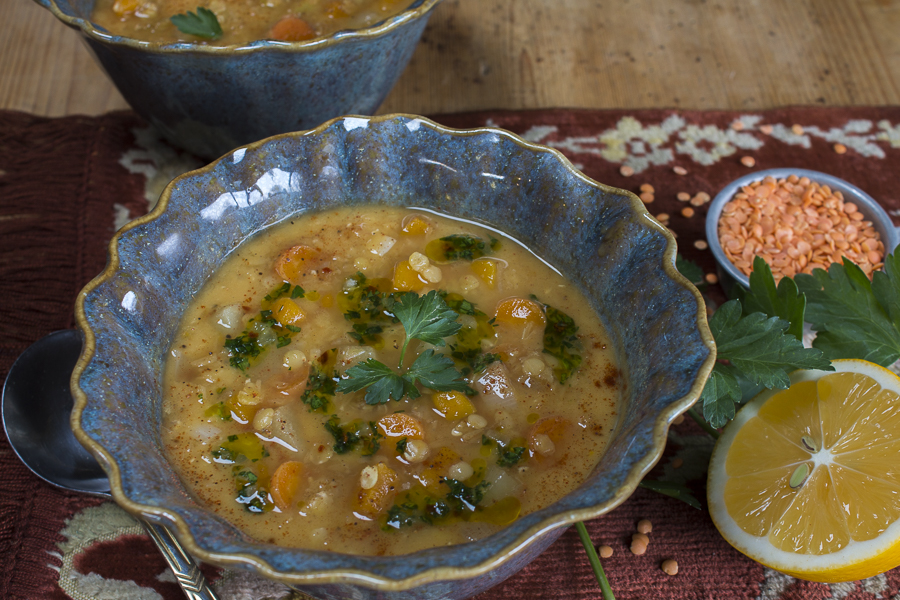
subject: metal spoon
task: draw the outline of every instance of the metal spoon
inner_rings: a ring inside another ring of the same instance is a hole
[[[83,338],[79,331],[65,330],[52,333],[29,347],[13,364],[4,383],[2,394],[2,421],[11,447],[23,463],[41,479],[62,489],[110,497],[110,488],[107,476],[95,459],[75,438],[69,424],[69,417],[73,404],[68,381],[82,349]],[[191,600],[218,600],[194,561],[166,527],[138,519],[165,558],[186,596]]]

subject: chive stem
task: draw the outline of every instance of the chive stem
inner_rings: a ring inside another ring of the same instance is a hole
[[[604,600],[615,600],[614,594],[603,569],[598,555],[591,539],[583,522],[578,521],[575,525],[582,543],[584,547],[590,563],[601,590],[602,594]]]
[[[710,435],[717,440],[720,436],[720,432],[714,428],[692,407],[685,412],[692,418]]]

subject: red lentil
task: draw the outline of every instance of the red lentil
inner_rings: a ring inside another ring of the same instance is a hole
[[[712,273],[707,273],[704,278],[706,282],[712,285],[718,283],[718,279],[717,275]]]
[[[681,210],[681,215],[686,218],[690,218],[694,216],[695,212],[693,208],[689,207],[686,207]]]
[[[680,201],[685,202],[691,200],[691,195],[685,192],[679,192],[676,196],[676,198]]]
[[[647,548],[647,544],[646,544],[639,540],[634,540],[631,544],[630,551],[635,555],[642,555],[646,552]]]
[[[598,547],[598,553],[601,558],[610,558],[613,554],[613,548],[607,545],[603,545]]]
[[[632,534],[632,543],[637,542],[641,543],[648,546],[650,541],[648,536],[644,533],[639,533]]]
[[[705,202],[702,197],[698,196],[694,196],[693,198],[690,198],[690,204],[693,206],[697,207],[701,206],[706,203]]]
[[[771,125],[761,125],[759,128],[760,132],[766,135],[771,135],[773,131],[773,126]]]
[[[646,519],[643,519],[638,522],[637,527],[637,531],[641,534],[649,534],[652,530],[652,524],[650,520]],[[649,538],[647,539],[648,543],[649,543]]]
[[[672,576],[676,575],[678,572],[678,565],[676,560],[672,559],[668,559],[661,564],[661,568],[667,575]]]
[[[801,125],[797,124],[794,124],[791,128],[792,133],[799,136],[799,135],[803,135],[804,131],[804,129]]]
[[[639,196],[642,201],[646,204],[652,203],[655,199],[655,195],[651,192],[645,192],[641,192]]]
[[[697,193],[694,197],[699,199],[704,203],[709,202],[711,198],[709,194],[705,192],[702,191]]]
[[[670,218],[669,214],[665,213],[658,213],[655,218],[662,224],[665,225],[669,224],[668,223]]]
[[[640,188],[639,188],[641,192],[647,192],[652,194],[655,193],[655,189],[652,185],[648,183],[643,183],[645,184],[641,184]]]
[[[705,250],[708,248],[708,244],[705,240],[699,239],[694,242],[694,247],[698,249],[699,250]]]
[[[683,167],[679,166],[674,166],[673,169],[674,173],[681,176],[686,175],[688,171]]]
[[[629,177],[633,175],[635,170],[631,167],[626,165],[624,165],[620,167],[620,174],[625,177]]]
[[[843,154],[847,152],[847,147],[844,145],[840,143],[836,143],[833,147],[834,151],[838,154]]]
[[[742,121],[738,120],[735,120],[730,126],[732,130],[737,131],[742,131],[745,127]]]
[[[751,156],[745,156],[740,159],[741,164],[745,166],[746,167],[750,168],[755,167],[756,163],[755,159]]]
[[[843,195],[809,180],[793,175],[785,179],[776,180],[770,177],[742,188],[724,208],[718,226],[719,241],[727,258],[744,274],[750,274],[754,257],[759,254],[769,264],[777,281],[786,275],[791,277],[800,272],[811,273],[814,268],[826,269],[833,262],[840,262],[844,256],[855,262],[868,275],[883,266],[884,246],[871,221],[867,221],[854,203],[844,203]]]

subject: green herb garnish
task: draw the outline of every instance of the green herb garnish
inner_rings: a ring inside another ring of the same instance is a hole
[[[517,446],[512,447],[508,446],[507,447],[501,448],[499,452],[499,456],[496,464],[501,467],[511,467],[518,463],[522,458],[526,449],[525,447]]]
[[[832,264],[827,271],[816,269],[812,275],[798,274],[795,278],[798,287],[807,297],[806,319],[818,333],[812,345],[831,359],[852,358],[864,359],[886,367],[900,358],[900,253],[895,252],[885,257],[883,271],[874,272],[871,282],[857,265],[845,258],[843,264]]]
[[[443,481],[451,490],[446,497],[456,511],[474,511],[477,506],[482,500],[486,490],[490,485],[487,481],[483,481],[473,486],[467,486],[463,483],[454,479],[445,478]]]
[[[370,456],[376,453],[380,447],[380,440],[385,437],[377,430],[376,422],[364,422],[358,419],[346,424],[341,424],[338,415],[332,415],[324,425],[327,431],[334,437],[335,441],[333,448],[336,453],[343,454],[358,449],[363,456]]]
[[[804,348],[800,340],[787,332],[789,325],[787,321],[758,312],[742,317],[741,301],[733,300],[721,305],[709,321],[710,329],[716,341],[718,361],[700,397],[704,416],[713,427],[721,427],[735,415],[735,403],[741,401],[743,395],[742,388],[761,386],[771,389],[786,389],[790,386],[789,373],[797,369],[810,369],[833,370],[829,361],[820,350]]]
[[[371,358],[346,370],[347,379],[342,379],[337,385],[337,392],[348,393],[366,389],[365,400],[367,404],[382,404],[392,400],[400,400],[404,395],[414,399],[421,395],[414,384],[421,382],[424,386],[437,391],[468,391],[468,385],[449,357],[435,353],[433,349],[428,349],[417,357],[411,366],[401,375],[381,362]],[[402,348],[399,365],[401,369],[409,342],[414,339],[438,346],[445,346],[444,338],[456,334],[459,330],[458,316],[434,290],[423,296],[410,292],[400,295],[399,300],[393,294],[388,299],[388,307],[404,327],[406,335]]]
[[[180,32],[208,39],[217,39],[222,36],[223,31],[215,14],[209,9],[202,7],[198,7],[196,13],[189,11],[185,13],[172,16],[170,20]]]
[[[478,237],[462,234],[454,234],[430,242],[426,245],[425,254],[433,261],[437,263],[445,263],[460,260],[472,261],[485,255],[485,242]]]
[[[557,380],[563,383],[572,376],[582,363],[582,357],[579,352],[580,344],[576,335],[578,328],[570,316],[549,305],[542,303],[545,309],[547,320],[544,332],[543,343],[543,352],[552,356],[558,360],[558,364],[553,370]],[[540,302],[536,297],[532,295],[533,300]]]
[[[309,407],[310,412],[320,411],[321,412],[327,412],[331,399],[335,394],[336,383],[333,377],[329,373],[334,371],[326,366],[327,371],[316,367],[311,367],[307,382],[306,388],[301,396],[301,401]]]

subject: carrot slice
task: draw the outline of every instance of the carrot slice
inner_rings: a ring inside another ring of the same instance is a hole
[[[288,15],[279,20],[271,29],[268,37],[272,39],[291,42],[308,40],[316,37],[317,33],[306,21],[296,16]]]
[[[272,476],[270,483],[270,494],[277,507],[283,511],[287,510],[292,506],[295,497],[300,486],[303,469],[303,463],[296,461],[288,461],[281,464],[276,470]]]

